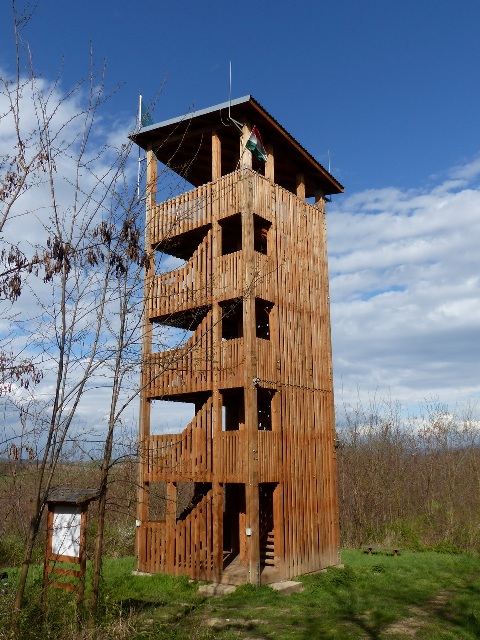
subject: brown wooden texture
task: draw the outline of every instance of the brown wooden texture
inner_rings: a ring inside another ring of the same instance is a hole
[[[148,440],[148,448],[145,462],[147,466],[146,472],[148,481],[187,481],[212,482],[212,453],[210,444],[212,439],[212,401],[210,397],[200,411],[196,414],[194,419],[181,434],[168,434],[151,436]]]
[[[149,572],[167,572],[176,575],[193,575],[200,580],[208,580],[213,578],[213,503],[214,491],[210,490],[189,514],[183,520],[178,520],[175,525],[167,527],[167,520],[154,522],[148,522],[138,528],[140,534],[144,539],[143,545],[146,550],[145,557],[140,559],[139,570]]]
[[[236,558],[244,579],[256,584],[318,570],[338,562],[339,537],[334,436],[334,414],[324,199],[319,192],[314,206],[305,201],[305,177],[298,171],[295,194],[273,183],[273,148],[269,146],[270,159],[263,176],[252,170],[252,153],[243,150],[238,170],[221,176],[221,143],[216,133],[212,133],[212,182],[160,204],[152,203],[148,210],[147,248],[187,256],[184,265],[172,272],[155,274],[152,267],[147,272],[145,286],[145,315],[140,428],[141,457],[137,547],[139,571],[164,571],[197,579],[228,581],[230,560]],[[195,402],[195,418],[178,434],[150,435],[149,406],[156,398]],[[151,350],[150,322],[184,327],[188,321],[193,333],[183,346],[156,353]],[[148,519],[148,483],[167,482],[167,519],[155,522]],[[179,516],[175,506],[177,499],[176,483],[192,482],[204,492],[187,513]]]

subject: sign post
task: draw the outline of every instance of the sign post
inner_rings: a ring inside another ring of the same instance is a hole
[[[58,488],[50,492],[47,499],[48,514],[47,519],[47,533],[43,580],[43,587],[44,593],[48,586],[59,588],[76,593],[79,602],[83,600],[85,584],[86,560],[86,536],[87,512],[89,503],[98,497],[98,489],[82,489]]]

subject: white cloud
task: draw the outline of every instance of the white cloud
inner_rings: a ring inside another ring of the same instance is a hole
[[[374,393],[398,399],[408,406],[416,405],[426,398],[437,397],[448,404],[480,398],[480,381],[478,377],[478,364],[480,353],[480,288],[478,240],[480,236],[480,188],[477,182],[480,172],[480,158],[460,167],[456,167],[440,181],[422,190],[402,190],[393,188],[367,191],[337,198],[328,213],[329,255],[332,331],[337,402],[353,401],[359,393]]]
[[[433,178],[429,188],[404,190],[393,187],[336,197],[328,212],[330,284],[336,401],[354,401],[359,393],[389,396],[409,406],[435,396],[448,403],[479,399],[478,363],[480,359],[480,285],[478,240],[480,236],[480,157],[452,169],[446,176]],[[5,229],[5,235],[16,243],[20,238],[26,248],[31,247],[45,236],[45,219],[51,203],[46,185],[41,185],[25,194]],[[108,407],[108,387],[93,385],[79,409],[79,423],[97,428],[103,424]],[[80,110],[82,95],[74,94],[57,112],[58,123],[70,122],[57,140],[76,140],[81,132],[81,123],[72,117]],[[32,278],[32,290],[24,293],[15,307],[20,316],[32,310],[36,298],[46,306],[52,305],[51,290]],[[129,126],[108,127],[99,119],[95,135],[97,147],[125,141]],[[71,185],[74,179],[75,164],[65,159],[58,167],[58,196],[65,203],[71,201]],[[190,409],[177,404],[163,410],[165,423],[162,428],[177,430]],[[0,156],[10,151],[13,139],[11,127],[4,118],[0,123]],[[35,123],[35,112],[26,95],[22,121],[27,127]],[[37,394],[46,395],[54,382],[49,372]],[[176,187],[166,179],[164,197],[171,196]],[[163,266],[175,268],[180,262],[167,259]],[[131,168],[131,179],[136,180],[136,157]],[[133,422],[137,404],[134,400],[129,414]],[[7,332],[4,312],[0,326],[0,331]],[[18,338],[14,344],[19,351],[26,345]],[[99,163],[95,168],[97,175],[108,167]],[[53,90],[47,81],[40,81],[45,91]],[[52,93],[52,104],[61,96]]]

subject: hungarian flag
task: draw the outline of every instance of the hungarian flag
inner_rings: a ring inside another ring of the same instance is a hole
[[[246,148],[250,150],[255,156],[259,160],[265,162],[267,161],[267,156],[259,131],[255,125],[252,129],[251,134],[246,144]]]

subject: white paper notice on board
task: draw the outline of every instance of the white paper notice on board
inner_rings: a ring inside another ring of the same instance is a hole
[[[52,549],[53,554],[78,558],[80,553],[81,508],[77,507],[54,506]]]

